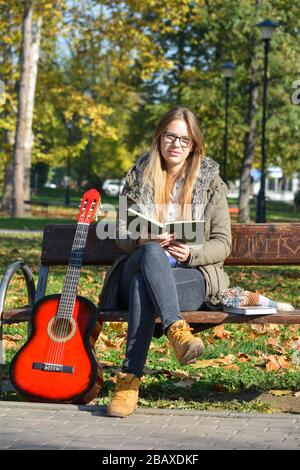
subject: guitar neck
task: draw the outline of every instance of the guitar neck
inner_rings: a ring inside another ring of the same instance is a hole
[[[57,317],[71,319],[75,302],[80,273],[86,241],[90,224],[86,223],[78,223],[73,243],[70,257],[66,275],[62,292],[57,314]]]

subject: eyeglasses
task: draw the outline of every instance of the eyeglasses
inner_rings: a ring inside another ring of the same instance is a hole
[[[179,142],[182,148],[187,148],[192,144],[192,140],[187,137],[183,136],[180,137],[174,134],[166,132],[165,131],[162,135],[163,139],[165,143],[175,143],[178,138],[179,140]]]

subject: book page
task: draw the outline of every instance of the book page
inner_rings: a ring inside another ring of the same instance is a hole
[[[175,234],[177,240],[181,240],[187,244],[196,245],[202,246],[204,242],[204,221],[178,221],[174,222],[169,222],[164,224],[164,230]]]

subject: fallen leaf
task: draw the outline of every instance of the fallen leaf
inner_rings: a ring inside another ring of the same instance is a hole
[[[106,381],[116,383],[117,381],[117,377],[115,376],[111,376],[110,378],[109,376],[106,380]]]
[[[151,343],[150,348],[151,351],[156,353],[165,354],[169,351],[170,347],[169,343],[166,343],[163,347],[159,347]]]
[[[219,339],[229,339],[232,335],[231,331],[225,330],[224,325],[220,325],[216,327],[215,327],[213,331],[213,337]]]
[[[251,358],[250,356],[245,353],[238,353],[238,356],[237,361],[243,363],[248,362]]]
[[[280,364],[279,364],[276,356],[271,356],[271,355],[267,357],[266,369],[269,371],[275,371],[280,369]]]
[[[22,337],[21,335],[16,335],[7,334],[3,335],[3,347],[8,350],[9,349],[17,349],[18,347],[19,346],[15,343],[23,338]]]
[[[219,367],[219,363],[214,359],[210,359],[212,360],[199,360],[189,365],[192,367],[195,368],[200,368],[215,367]]]
[[[213,344],[215,343],[215,339],[213,335],[211,334],[207,336],[206,335],[206,340],[208,344]]]
[[[293,341],[291,345],[291,349],[296,350],[300,350],[300,338],[296,338],[298,339],[293,338]]]
[[[284,353],[285,351],[285,349],[283,347],[279,346],[279,339],[272,338],[268,338],[267,343],[267,347],[272,350],[280,353]]]
[[[4,334],[3,336],[3,340],[4,339],[12,341],[17,341],[23,338],[22,337],[21,335],[14,335],[8,334]]]
[[[182,380],[178,382],[174,383],[174,386],[180,388],[186,389],[190,389],[193,385],[196,382],[192,379],[185,379],[187,380]]]
[[[242,279],[244,279],[248,277],[249,275],[249,274],[244,272],[240,272],[239,274],[239,278]]]
[[[235,355],[231,354],[228,355],[224,357],[224,361],[226,361],[226,363],[233,363],[235,361],[236,357]]]
[[[268,392],[274,396],[279,396],[292,395],[293,393],[292,391],[288,390],[271,390]]]
[[[176,370],[173,372],[171,372],[173,377],[185,379],[183,378],[187,378],[191,375],[186,371]]]
[[[231,370],[240,371],[240,370],[239,366],[235,364],[230,364],[232,365],[227,365],[223,367],[223,368],[227,370]]]
[[[267,358],[268,361],[266,365],[266,369],[269,371],[274,371],[283,368],[283,369],[290,368],[291,366],[286,360],[286,356],[282,356],[268,355]]]
[[[280,356],[276,356],[278,357],[278,361],[282,369],[283,368],[291,368],[291,365],[289,361],[288,363],[286,356],[284,355]]]
[[[277,340],[274,338],[269,338],[267,341],[267,345],[274,349],[274,346],[275,348],[278,344],[278,340]]]
[[[110,361],[107,361],[101,360],[99,361],[98,361],[100,365],[100,366],[105,367],[110,367],[114,365],[115,365],[115,363]]]
[[[17,344],[13,341],[11,341],[4,339],[3,341],[3,345],[5,349],[9,350],[10,349],[16,349],[18,348]]]
[[[296,397],[300,397],[300,391],[298,391],[294,393],[295,398]]]
[[[99,344],[98,342],[97,349],[103,350],[110,349],[120,350],[123,342],[125,341],[125,337],[120,337],[122,338],[117,341],[113,342],[109,339],[107,335],[102,332],[101,332],[99,336],[99,338],[103,341]]]
[[[226,356],[227,357],[205,360],[199,360],[191,364],[189,364],[193,367],[198,368],[215,367],[227,365],[231,364],[235,361],[236,357],[235,355],[230,354]]]
[[[173,376],[172,372],[167,369],[153,369],[145,368],[144,370],[144,374],[147,375],[165,375],[169,377],[171,377]]]
[[[109,322],[108,324],[110,329],[111,329],[116,332],[122,333],[126,333],[127,331],[127,323],[125,322]]]
[[[276,324],[266,324],[268,323],[262,324],[253,324],[253,322],[250,326],[251,330],[257,334],[258,335],[269,334],[271,333],[275,334],[280,333],[280,329],[278,325]]]

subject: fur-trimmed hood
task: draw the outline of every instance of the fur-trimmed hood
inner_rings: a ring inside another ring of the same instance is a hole
[[[208,217],[209,202],[216,204],[221,194],[228,192],[227,187],[219,175],[219,164],[209,157],[205,157],[202,162],[193,190],[192,201],[192,219],[197,220]],[[141,156],[127,174],[126,180],[122,194],[137,203],[142,203],[146,207],[150,207],[154,200],[153,189],[150,185],[147,185],[143,192],[141,190],[143,173],[149,158],[149,153]]]

